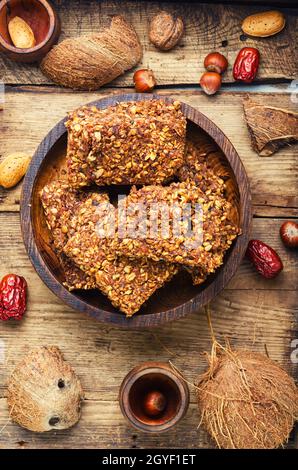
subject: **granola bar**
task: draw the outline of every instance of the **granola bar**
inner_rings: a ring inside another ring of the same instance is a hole
[[[122,256],[118,257],[113,247],[113,233],[108,236],[111,224],[116,214],[114,207],[109,203],[103,205],[97,194],[92,194],[85,202],[81,204],[72,222],[75,232],[64,248],[65,254],[75,262],[79,268],[91,276],[95,276],[97,286],[110,300],[114,306],[118,308],[128,316],[132,316],[152,294],[166,282],[170,280],[178,270],[178,266],[162,262],[155,262],[143,259],[131,260]]]
[[[108,261],[102,265],[102,269],[97,272],[96,277],[97,285],[100,289],[110,300],[114,306],[118,308],[129,317],[139,310],[141,307],[156,290],[160,288],[167,282],[171,280],[178,271],[178,267],[172,264],[161,262],[156,262],[143,259],[131,260],[125,257],[119,257],[111,262]]]
[[[193,182],[184,183],[173,183],[169,186],[164,187],[158,186],[146,186],[138,190],[134,186],[125,201],[126,213],[126,224],[127,234],[124,238],[116,237],[115,242],[115,248],[118,254],[134,258],[138,257],[151,259],[155,261],[162,260],[172,263],[179,263],[187,266],[198,267],[207,273],[213,272],[222,262],[224,251],[229,248],[233,240],[238,235],[238,228],[230,222],[225,222],[230,203],[220,196],[215,194],[209,189],[204,193]],[[187,232],[183,230],[179,233],[173,231],[172,227],[180,220],[181,226],[185,228],[185,219],[176,219],[180,209],[182,210],[186,203],[192,206],[197,203],[202,210],[201,219],[203,224],[195,224],[194,230]],[[156,203],[166,204],[168,210],[170,231],[166,235],[159,230],[152,235],[152,220],[157,220],[151,215],[156,209]],[[141,229],[135,237],[134,233],[137,218],[129,213],[130,208],[134,208],[135,204],[143,205],[146,209],[145,223],[138,224]]]
[[[70,114],[66,126],[68,130],[68,146],[67,161],[69,182],[74,187],[81,187],[94,183],[98,185],[117,184],[158,184],[166,181],[175,174],[178,168],[183,164],[186,128],[186,120],[180,109],[180,103],[167,104],[164,100],[148,100],[139,102],[123,102],[102,110],[82,108]]]
[[[203,192],[211,190],[213,195],[214,194],[225,197],[226,183],[221,170],[221,176],[218,175],[214,168],[213,145],[210,150],[206,144],[202,150],[192,143],[188,142],[186,146],[185,161],[183,165],[178,171],[177,175],[180,181],[194,182]],[[206,279],[209,274],[201,267],[188,268],[188,270],[192,276],[193,284],[196,285],[202,284]],[[219,263],[222,264],[224,255],[227,248],[227,240],[225,239],[217,249],[216,255]],[[232,214],[233,208],[230,203],[227,207],[227,212],[226,217],[223,221],[224,227],[227,223],[229,225],[233,219]],[[221,236],[226,237],[229,235],[223,231]],[[238,229],[238,235],[240,232]]]
[[[72,190],[66,182],[59,181],[55,181],[43,188],[40,195],[46,219],[47,224],[52,236],[54,249],[62,267],[65,277],[65,281],[64,285],[70,290],[77,289],[90,289],[95,288],[95,279],[83,272],[69,259],[63,254],[63,249],[67,242],[73,231],[71,224],[73,213],[88,196],[88,195],[81,192]],[[102,199],[107,200],[107,195],[99,195]]]
[[[225,189],[225,181],[221,177],[217,176],[212,167],[210,167],[205,151],[201,152],[193,143],[187,142],[186,146],[184,162],[182,166],[178,170],[177,175],[180,181],[195,182],[198,187],[204,192],[211,190],[213,194],[223,196]]]

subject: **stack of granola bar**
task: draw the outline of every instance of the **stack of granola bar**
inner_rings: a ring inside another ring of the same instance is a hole
[[[94,108],[83,107],[70,114],[67,125],[68,133],[67,164],[68,168],[68,181],[56,181],[44,187],[41,193],[41,199],[47,223],[52,235],[53,247],[60,261],[65,277],[65,286],[69,289],[98,289],[108,297],[113,305],[129,317],[139,310],[150,296],[172,278],[181,268],[190,271],[195,285],[201,283],[222,264],[224,255],[239,231],[229,218],[231,206],[224,196],[224,181],[214,173],[194,146],[186,143],[186,120],[177,102],[169,104],[162,100],[150,100],[141,102],[126,102],[101,110]],[[128,195],[118,200],[118,205],[112,204],[105,190],[111,185],[133,185]],[[91,190],[87,186],[96,185],[101,188]]]

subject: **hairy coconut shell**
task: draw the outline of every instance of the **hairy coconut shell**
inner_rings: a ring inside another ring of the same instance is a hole
[[[29,352],[27,356],[19,363],[13,372],[9,380],[7,398],[8,406],[11,418],[21,426],[32,431],[41,432],[48,431],[54,429],[65,429],[71,427],[79,420],[81,412],[81,402],[83,398],[83,392],[81,384],[70,365],[64,360],[60,350],[56,347],[40,347]]]
[[[43,60],[41,64],[41,69],[44,74],[56,83],[60,85],[77,89],[88,90],[94,90],[111,81],[128,70],[136,65],[142,59],[142,48],[137,35],[133,27],[128,24],[122,16],[116,16],[112,18],[110,27],[104,29],[97,34],[83,36],[67,39],[63,41],[52,49]]]
[[[220,448],[241,448],[265,449],[276,448],[286,443],[295,421],[298,417],[298,391],[293,379],[273,361],[262,354],[241,350],[233,351],[229,348],[223,348],[215,342],[212,353],[209,357],[209,370],[198,379],[198,404],[201,417],[201,422]]]

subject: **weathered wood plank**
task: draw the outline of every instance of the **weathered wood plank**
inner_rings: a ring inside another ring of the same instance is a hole
[[[283,244],[279,235],[279,228],[283,220],[281,219],[271,219],[255,218],[253,222],[253,227],[252,238],[260,239],[269,244],[280,254],[284,264],[284,270],[276,279],[270,280],[264,279],[255,272],[251,267],[249,262],[244,260],[241,265],[237,273],[227,287],[227,289],[236,290],[244,290],[255,289],[259,291],[264,290],[286,290],[284,291],[297,289],[298,259],[297,251],[288,249]],[[39,281],[41,292],[34,290],[32,299],[33,305],[39,305],[40,301],[50,295],[50,291],[46,288],[36,275],[31,265],[24,247],[22,239],[19,219],[19,215],[15,213],[10,214],[4,213],[0,213],[0,277],[9,272],[23,273],[23,274],[33,286]],[[55,305],[58,301],[53,295]],[[52,296],[49,301],[52,302]]]
[[[69,431],[39,435],[28,432],[9,422],[5,399],[0,399],[0,447],[10,448],[101,447],[107,448],[130,447],[209,447],[210,443],[205,433],[196,429],[198,423],[194,390],[191,391],[191,406],[185,419],[172,431],[162,436],[149,436],[136,432],[126,424],[121,415],[117,401],[119,386],[125,374],[137,363],[147,360],[172,360],[179,369],[185,372],[188,379],[193,382],[198,374],[204,370],[206,364],[201,352],[210,349],[210,334],[203,310],[157,330],[134,332],[130,330],[119,330],[99,323],[63,305],[44,285],[35,272],[28,259],[21,239],[18,215],[1,213],[0,218],[0,277],[8,272],[16,272],[25,276],[29,285],[29,307],[25,318],[21,323],[1,322],[0,327],[1,360],[0,365],[0,397],[5,397],[7,379],[14,366],[29,348],[43,344],[57,344],[76,370],[82,381],[87,397],[79,425]],[[292,375],[297,376],[297,369],[289,357],[294,347],[291,342],[298,335],[297,326],[298,317],[296,283],[298,266],[296,254],[285,249],[279,239],[278,230],[281,220],[270,220],[258,218],[254,220],[253,236],[263,239],[279,251],[285,264],[285,270],[277,280],[267,281],[256,274],[247,262],[243,262],[238,272],[228,287],[212,304],[212,316],[214,330],[221,341],[229,338],[233,346],[249,348],[263,352],[265,343],[271,357],[285,367]]]
[[[114,347],[128,348],[126,354],[123,350],[121,355],[142,352],[149,355],[150,359],[156,358],[156,354],[161,354],[163,349],[161,345],[150,352],[149,345],[143,344],[145,337],[151,343],[153,334],[147,331],[137,334],[133,332],[122,332],[108,326],[104,326],[73,310],[64,305],[49,291],[36,274],[28,259],[21,239],[18,215],[0,214],[0,277],[9,272],[15,272],[25,276],[29,285],[29,307],[25,320],[19,324],[0,323],[0,334],[7,342],[7,360],[13,364],[25,349],[40,342],[42,336],[47,344],[58,342],[74,359],[77,352],[72,343],[78,341],[77,346],[87,343],[87,349],[99,348],[99,352],[107,354],[114,352]],[[275,280],[266,280],[257,275],[249,264],[245,260],[227,288],[214,304],[214,327],[221,334],[226,334],[240,343],[244,338],[244,342],[252,341],[254,324],[257,328],[268,328],[262,333],[267,339],[276,335],[273,341],[272,354],[276,354],[275,358],[288,361],[284,354],[284,339],[288,342],[290,331],[294,327],[296,304],[295,305],[297,270],[297,253],[285,249],[280,242],[278,232],[280,220],[255,219],[253,235],[269,243],[278,250],[285,264],[285,271]],[[208,348],[209,335],[203,315],[195,314],[190,317],[157,330],[151,330],[158,335],[162,334],[164,344],[172,351],[181,356],[190,351],[197,340],[199,330],[207,342],[204,347]],[[103,369],[110,366],[110,359],[93,365],[91,356],[82,357],[82,372],[87,375],[90,366],[98,369],[100,375]],[[175,342],[180,336],[182,349],[175,347]],[[111,344],[110,334],[115,335],[116,343]],[[96,386],[90,377],[90,392]],[[17,345],[13,332],[18,332]],[[163,350],[164,356],[164,360],[167,356],[167,351]],[[188,327],[191,323],[195,324],[193,329]],[[285,338],[280,330],[285,329]],[[125,356],[124,361],[129,361],[129,357]],[[126,344],[127,334],[130,338]],[[120,375],[123,369],[119,367]],[[0,379],[0,385],[5,382]]]
[[[49,448],[53,449],[60,448],[106,448],[110,449],[119,448],[198,448],[207,448],[212,445],[204,431],[197,430],[198,422],[198,414],[196,405],[191,404],[186,417],[172,430],[161,436],[157,434],[148,434],[136,432],[123,418],[117,401],[109,401],[87,400],[84,405],[81,419],[78,425],[69,430],[40,434],[30,432],[10,423],[6,407],[6,399],[0,399],[0,428],[8,422],[8,424],[0,435],[0,448],[14,448],[37,449]]]
[[[155,73],[159,85],[180,84],[197,84],[200,75],[203,71],[203,59],[212,50],[218,50],[226,54],[230,64],[234,62],[237,52],[244,46],[256,46],[260,51],[262,59],[258,76],[258,80],[274,79],[293,79],[297,77],[297,63],[292,58],[296,55],[295,51],[297,24],[296,10],[287,10],[287,26],[283,32],[269,39],[247,38],[242,35],[241,22],[247,15],[265,9],[259,6],[199,4],[182,2],[162,4],[161,2],[119,1],[90,2],[85,0],[74,0],[71,4],[57,0],[53,2],[62,20],[62,32],[60,40],[69,37],[97,32],[102,27],[107,25],[111,16],[122,13],[136,29],[144,48],[144,56],[140,66],[150,67]],[[185,20],[186,32],[182,41],[175,49],[167,53],[162,53],[149,43],[147,31],[149,19],[161,8],[165,8],[169,11],[181,14]],[[37,65],[19,64],[13,63],[1,54],[0,59],[0,79],[9,84],[46,84],[51,83],[40,71]],[[132,71],[112,82],[116,86],[132,86]],[[231,66],[222,79],[226,82],[233,82]]]
[[[48,307],[40,305],[39,309],[28,316],[26,321],[14,328],[5,325],[5,331],[1,333],[1,339],[5,341],[7,362],[1,375],[1,384],[5,382],[13,366],[28,348],[42,344],[57,344],[64,352],[66,357],[74,366],[82,381],[87,400],[83,409],[83,416],[78,426],[71,430],[42,436],[33,434],[10,423],[0,435],[0,447],[17,447],[19,441],[28,442],[28,447],[129,447],[134,444],[140,447],[206,447],[211,446],[204,432],[196,430],[198,419],[196,411],[194,390],[191,391],[191,406],[185,419],[172,431],[162,436],[147,437],[129,427],[121,416],[117,402],[118,388],[126,372],[137,363],[146,360],[160,360],[167,361],[170,357],[177,367],[184,372],[190,381],[194,381],[198,373],[203,371],[205,363],[201,353],[210,349],[210,337],[206,321],[202,313],[164,327],[157,332],[158,339],[149,332],[141,332],[121,331],[104,327],[90,320],[77,316],[73,317],[60,308],[55,310],[51,307],[51,315],[47,313]],[[271,357],[275,359],[291,373],[289,326],[293,320],[296,297],[293,292],[263,292],[257,296],[252,290],[244,294],[236,292],[222,294],[213,305],[213,322],[215,330],[220,338],[229,337],[234,346],[249,348],[263,352],[265,342]],[[4,400],[0,400],[0,429],[7,423],[8,415]],[[164,346],[171,351],[180,352],[175,356],[168,353]],[[17,327],[18,341],[14,340]]]
[[[8,423],[2,431],[0,438],[0,448],[19,449],[58,449],[69,448],[74,449],[79,448],[103,448],[107,449],[128,448],[136,449],[141,448],[150,449],[175,448],[210,448],[212,444],[204,431],[197,429],[198,421],[198,414],[196,405],[192,404],[185,418],[174,429],[169,431],[165,435],[138,433],[125,422],[122,416],[117,402],[109,401],[104,402],[89,400],[85,402],[80,423],[70,430],[38,434],[27,431],[9,422],[5,400],[0,398],[0,425]],[[288,448],[296,448],[293,436],[289,443]]]
[[[297,146],[286,147],[276,154],[269,158],[260,158],[251,148],[249,135],[243,116],[242,101],[245,94],[225,92],[211,98],[206,96],[201,91],[171,90],[163,90],[159,93],[170,95],[195,107],[210,118],[225,132],[237,150],[247,170],[251,185],[256,214],[260,216],[298,216],[298,198],[297,194],[298,176]],[[56,122],[65,116],[66,112],[91,101],[112,93],[119,93],[119,89],[104,90],[99,93],[74,93],[70,92],[56,93],[50,88],[43,88],[38,92],[35,88],[23,89],[19,91],[8,91],[5,96],[6,101],[3,110],[0,114],[1,146],[0,154],[2,158],[10,153],[18,150],[33,153],[39,143]],[[0,211],[18,211],[21,185],[16,188],[7,192],[0,188]],[[289,94],[261,94],[255,93],[250,95],[255,100],[267,104],[274,102],[277,106],[291,109],[295,109],[295,104],[291,102]]]

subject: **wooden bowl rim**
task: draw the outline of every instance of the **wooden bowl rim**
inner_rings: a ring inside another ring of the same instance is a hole
[[[26,55],[40,50],[51,38],[54,32],[56,20],[56,18],[54,10],[47,0],[36,0],[45,8],[49,17],[49,29],[47,34],[44,40],[38,44],[33,47],[29,48],[19,48],[6,42],[3,38],[0,33],[0,45],[7,51],[13,52],[20,55]],[[7,0],[0,0],[0,12],[7,4]]]
[[[123,416],[136,428],[142,431],[149,432],[164,432],[168,430],[178,423],[185,415],[188,409],[190,397],[189,389],[185,381],[179,377],[167,363],[161,362],[143,362],[130,370],[124,378],[120,386],[119,393],[119,403]],[[132,387],[139,378],[151,373],[159,373],[164,375],[174,382],[180,394],[180,406],[175,416],[161,424],[157,425],[151,425],[144,423],[136,418],[135,417],[129,405],[129,394]]]
[[[236,272],[243,257],[249,240],[252,218],[251,195],[247,174],[238,154],[228,138],[210,119],[194,108],[181,102],[181,106],[186,118],[204,130],[217,144],[224,154],[229,163],[234,174],[238,187],[240,199],[240,226],[243,232],[236,240],[230,249],[228,259],[218,270],[214,279],[208,286],[188,301],[171,309],[150,314],[136,314],[129,318],[120,312],[111,312],[92,305],[67,290],[55,277],[48,267],[37,247],[34,236],[31,208],[31,201],[34,191],[35,183],[41,165],[54,144],[66,133],[65,123],[67,117],[58,122],[41,142],[33,156],[23,183],[20,212],[21,218],[21,227],[24,243],[29,257],[36,271],[47,286],[62,300],[70,307],[85,313],[102,322],[125,328],[144,328],[155,327],[173,320],[177,320],[197,310],[217,296]],[[163,99],[167,102],[176,101],[168,96],[152,94],[131,93],[127,94],[110,96],[90,102],[87,106],[96,106],[102,108],[124,101],[138,101],[150,99]]]

